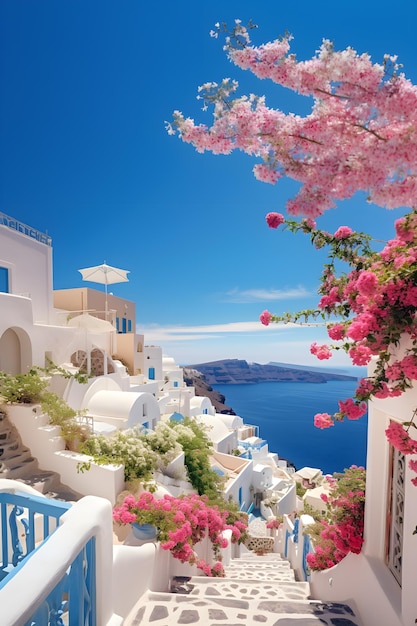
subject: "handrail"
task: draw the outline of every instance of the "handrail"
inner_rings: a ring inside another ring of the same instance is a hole
[[[314,553],[314,548],[309,534],[304,534],[303,539],[302,567],[304,576],[304,580],[309,580],[310,574],[310,569],[307,562],[307,555],[310,553]]]

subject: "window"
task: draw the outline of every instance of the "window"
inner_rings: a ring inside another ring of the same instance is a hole
[[[155,380],[155,368],[153,367],[149,367],[148,370],[148,376],[149,380]]]
[[[1,267],[0,268],[0,292],[9,293],[9,271],[7,268]]]
[[[132,330],[132,320],[129,319],[128,322],[128,332],[131,332]]]
[[[120,321],[119,317],[116,317],[116,331],[119,332],[120,322]]]
[[[403,541],[403,531],[404,513],[405,493],[404,489],[406,462],[404,454],[390,445],[389,491],[388,496],[386,557],[388,567],[401,587],[402,579],[402,563]]]
[[[178,387],[178,381],[174,381],[173,386],[175,387],[173,388]]]

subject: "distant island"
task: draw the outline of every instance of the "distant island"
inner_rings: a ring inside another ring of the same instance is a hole
[[[197,395],[209,397],[217,412],[222,413],[234,414],[233,409],[225,404],[225,396],[213,389],[212,385],[220,384],[224,385],[231,384],[254,384],[266,382],[298,382],[320,384],[335,380],[355,381],[358,377],[349,375],[338,374],[331,370],[327,372],[322,369],[318,371],[313,368],[309,369],[305,366],[288,366],[284,364],[267,364],[249,363],[245,360],[233,359],[226,359],[209,362],[183,366],[184,374],[184,379],[187,385],[194,386]]]

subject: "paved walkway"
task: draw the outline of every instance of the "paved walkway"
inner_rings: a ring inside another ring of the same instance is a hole
[[[178,626],[186,624],[205,626],[361,626],[361,622],[349,605],[338,603],[326,603],[309,599],[309,583],[295,581],[294,574],[287,561],[276,554],[262,556],[246,555],[242,558],[233,560],[229,566],[225,568],[226,578],[193,577],[179,588],[182,593],[171,593],[149,592],[143,596],[130,618],[126,622],[126,626]]]

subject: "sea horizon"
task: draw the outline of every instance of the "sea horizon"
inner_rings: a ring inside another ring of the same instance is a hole
[[[253,384],[230,384],[224,385],[212,384],[213,389],[225,395],[225,404],[233,409],[246,423],[259,426],[259,436],[267,441],[269,450],[291,463],[298,469],[306,466],[321,469],[325,475],[341,472],[352,465],[365,466],[366,458],[367,415],[356,421],[347,420],[336,423],[333,427],[323,430],[314,427],[313,420],[316,413],[326,412],[333,414],[339,410],[338,400],[345,400],[353,395],[357,384],[356,380],[336,380],[323,383],[289,382],[264,382]]]

